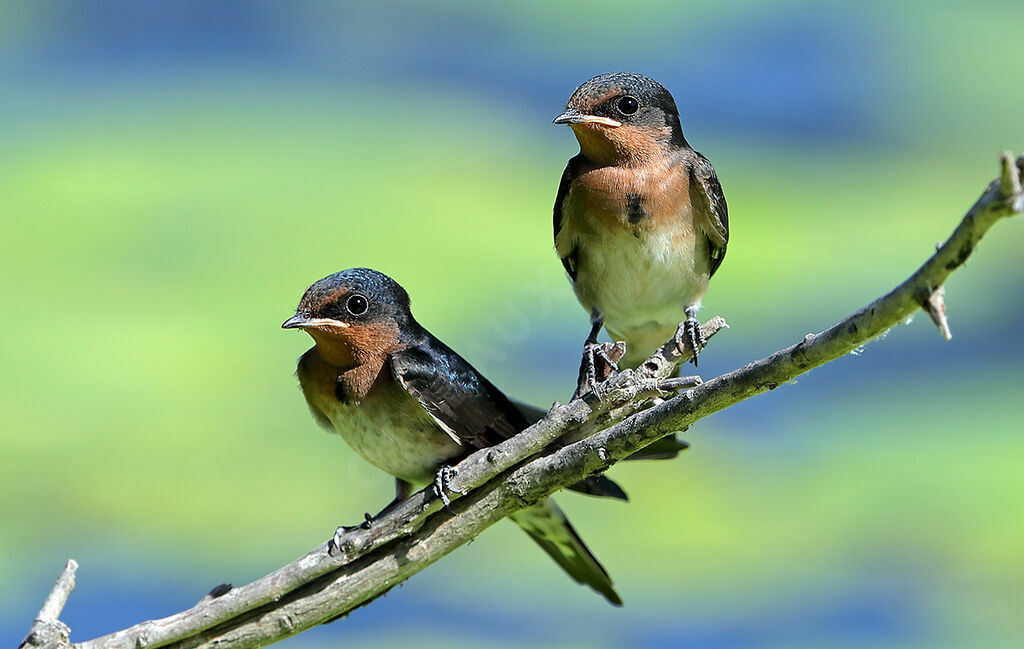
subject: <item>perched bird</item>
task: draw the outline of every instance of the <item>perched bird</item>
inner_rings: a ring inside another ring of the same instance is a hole
[[[726,201],[711,161],[690,147],[683,134],[676,104],[668,90],[651,78],[636,73],[613,73],[597,76],[581,84],[570,97],[565,111],[553,119],[554,124],[569,124],[579,142],[580,153],[568,161],[556,195],[553,224],[556,249],[582,306],[590,313],[592,328],[585,344],[580,387],[594,389],[594,356],[603,354],[596,340],[603,325],[614,339],[628,343],[622,365],[634,368],[674,335],[678,344],[685,340],[693,346],[696,365],[701,333],[695,315],[711,278],[724,259],[729,233]]]
[[[396,478],[396,502],[408,496],[413,485],[437,484],[441,496],[445,485],[434,478],[477,449],[495,445],[528,427],[531,417],[524,408],[516,405],[460,356],[426,330],[413,317],[407,292],[391,278],[377,271],[358,267],[333,274],[311,285],[302,297],[295,315],[283,323],[282,328],[302,328],[316,343],[299,359],[297,376],[314,418],[329,431],[338,433],[362,458]],[[510,516],[576,581],[590,586],[614,605],[622,605],[609,576],[553,501],[549,498]],[[625,499],[625,493],[604,476],[575,485],[578,490]]]

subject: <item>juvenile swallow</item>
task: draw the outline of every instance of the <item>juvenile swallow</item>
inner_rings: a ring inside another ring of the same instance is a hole
[[[682,132],[677,105],[668,90],[651,78],[636,73],[613,73],[597,76],[578,86],[569,99],[565,111],[553,119],[554,124],[569,124],[579,142],[580,153],[567,162],[556,196],[553,218],[555,247],[581,304],[590,314],[591,330],[585,344],[580,387],[594,389],[594,356],[602,354],[596,340],[603,325],[614,339],[628,343],[621,365],[635,367],[675,334],[677,343],[690,342],[696,366],[701,333],[695,315],[712,277],[724,259],[729,236],[727,204],[714,168],[709,160],[690,147]]]
[[[299,359],[297,374],[301,388],[315,419],[330,432],[337,433],[365,460],[396,478],[396,502],[406,498],[414,485],[436,484],[443,495],[444,483],[437,478],[449,467],[476,450],[497,444],[528,427],[530,417],[460,356],[426,330],[413,317],[407,292],[387,275],[362,267],[335,273],[311,285],[301,299],[296,314],[281,325],[306,331],[316,344]],[[576,582],[588,585],[616,606],[622,603],[607,573],[554,502],[548,499],[510,515]],[[617,485],[603,477],[575,486],[580,491],[626,498]]]

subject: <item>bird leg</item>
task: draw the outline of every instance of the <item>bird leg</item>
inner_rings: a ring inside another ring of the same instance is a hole
[[[696,319],[697,309],[696,305],[690,305],[685,308],[686,319],[680,323],[675,333],[674,338],[675,343],[680,350],[682,350],[688,347],[692,350],[692,361],[695,367],[698,365],[698,358],[700,351],[706,343],[699,321]]]
[[[433,486],[434,491],[450,514],[454,515],[455,513],[451,506],[451,501],[447,494],[449,492],[465,495],[466,492],[457,489],[452,486],[451,481],[455,474],[455,470],[450,465],[442,465],[435,475]]]
[[[619,352],[616,359],[611,356],[605,345],[598,343],[597,339],[600,331],[603,326],[603,318],[596,311],[591,315],[592,329],[584,345],[577,385],[573,399],[580,398],[591,392],[600,401],[598,385],[606,380],[619,371],[617,361],[623,355]]]
[[[382,510],[381,514],[406,499],[411,494],[413,486],[412,484],[399,478],[395,478],[395,498]]]
[[[372,525],[372,520],[380,517],[386,514],[393,508],[405,500],[412,493],[413,485],[406,481],[396,477],[395,482],[395,498],[390,502],[379,512],[371,518],[367,513],[367,519],[362,525],[367,528]]]

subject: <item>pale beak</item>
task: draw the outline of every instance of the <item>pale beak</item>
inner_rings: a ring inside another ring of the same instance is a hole
[[[611,127],[619,127],[623,124],[616,120],[610,118],[585,114],[580,112],[575,109],[569,109],[553,119],[553,124],[589,124],[587,123],[599,124]]]
[[[327,318],[309,318],[301,314],[297,314],[284,322],[281,327],[285,329],[303,328],[301,329],[323,326],[330,326],[344,328],[349,328],[351,324]]]

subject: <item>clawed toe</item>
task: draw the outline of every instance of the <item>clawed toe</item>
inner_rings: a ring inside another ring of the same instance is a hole
[[[600,384],[607,380],[619,371],[617,360],[610,355],[603,344],[595,343],[587,343],[584,347],[577,387],[572,399],[580,398],[588,394],[593,394],[599,401],[601,398],[599,388]]]
[[[457,489],[450,483],[455,474],[455,469],[448,465],[444,465],[440,467],[435,475],[433,486],[434,492],[441,501],[448,512],[454,515],[454,511],[451,506],[451,500],[448,495],[448,492],[464,495],[465,492]]]
[[[687,309],[687,318],[682,322],[679,325],[674,336],[675,343],[680,350],[689,348],[692,352],[692,356],[691,360],[695,367],[698,366],[698,360],[700,352],[706,342],[701,326],[695,315],[695,310]]]
[[[343,525],[336,528],[335,532],[329,545],[333,545],[333,550],[329,547],[328,552],[334,557],[336,553],[347,551],[346,547],[350,547],[350,543],[346,543],[344,537],[356,530],[368,530],[371,524],[369,517],[365,522],[350,526]]]
[[[339,526],[335,532],[332,540],[333,550],[329,549],[328,551],[333,555],[342,551],[344,541],[344,537],[352,528],[345,526]]]

